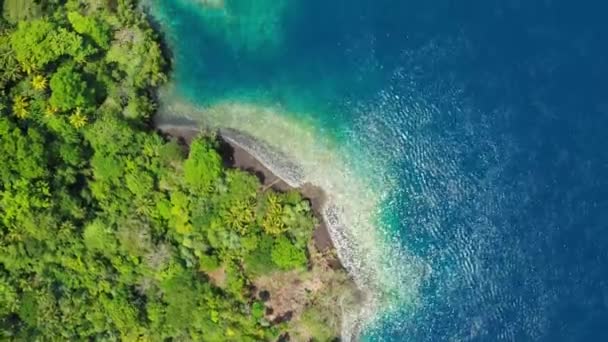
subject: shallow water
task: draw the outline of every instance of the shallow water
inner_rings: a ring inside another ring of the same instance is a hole
[[[173,83],[163,97],[168,107],[212,124],[240,129],[274,144],[301,164],[309,179],[333,192],[342,211],[356,253],[353,268],[386,293],[364,333],[364,340],[377,341],[596,341],[608,339],[602,324],[608,320],[608,184],[604,177],[608,172],[608,101],[606,97],[608,27],[601,14],[608,9],[598,1],[569,2],[563,1],[474,1],[464,4],[446,0],[415,3],[411,1],[225,0],[223,8],[209,8],[190,0],[150,0],[152,14],[159,21],[174,55]]]

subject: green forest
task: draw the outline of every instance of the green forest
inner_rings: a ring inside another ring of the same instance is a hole
[[[253,280],[271,274],[307,272],[311,264],[310,240],[316,223],[309,204],[297,191],[281,193],[261,187],[259,180],[251,174],[224,167],[213,132],[199,136],[188,146],[155,132],[150,123],[156,108],[156,88],[166,82],[169,68],[157,35],[135,0],[3,0],[0,31],[0,340],[37,341],[57,340],[144,341],[184,340],[225,341],[275,340],[289,328],[289,322],[269,322],[263,302],[256,293]],[[312,308],[303,313],[312,337],[325,341],[335,336],[323,326],[326,318]]]

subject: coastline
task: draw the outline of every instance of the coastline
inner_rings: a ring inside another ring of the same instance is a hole
[[[305,199],[309,201],[315,217],[318,221],[313,234],[314,244],[317,250],[323,253],[334,250],[335,246],[331,238],[324,215],[322,213],[322,209],[325,205],[327,196],[324,190],[308,183],[298,187],[291,184],[273,172],[251,153],[233,139],[230,139],[226,130],[219,130],[218,139],[220,144],[219,151],[226,167],[239,169],[254,174],[260,181],[263,187],[267,188],[271,188],[277,191],[282,192],[293,190],[299,191]],[[203,131],[201,129],[188,125],[176,125],[162,124],[154,127],[163,134],[181,140],[187,145],[197,136]],[[337,256],[331,260],[332,269],[345,269]]]
[[[166,135],[183,139],[185,143],[201,132],[217,132],[220,144],[220,152],[227,166],[255,174],[264,186],[280,191],[296,190],[309,200],[320,226],[313,233],[314,244],[322,249],[333,251],[335,262],[334,269],[342,269],[354,283],[362,298],[357,308],[343,313],[341,340],[347,341],[358,340],[365,329],[374,323],[381,308],[387,310],[398,307],[397,301],[411,303],[416,296],[420,282],[419,263],[393,243],[382,230],[376,228],[378,205],[389,187],[382,178],[377,184],[373,174],[359,174],[349,159],[350,155],[338,142],[317,131],[314,122],[299,119],[310,115],[294,115],[279,104],[261,104],[257,102],[238,101],[239,97],[221,96],[222,100],[215,102],[198,101],[202,97],[197,90],[194,101],[175,84],[179,81],[174,80],[158,91],[159,106],[153,118],[153,127]],[[169,46],[172,39],[175,46],[177,37],[173,37],[170,29],[160,27],[170,17],[149,15],[159,25],[158,29],[169,55],[174,55]],[[198,6],[222,2],[215,0],[200,0]],[[283,165],[295,160],[299,165]],[[172,58],[171,64],[178,63]]]
[[[387,240],[382,231],[374,228],[378,201],[385,188],[373,186],[363,177],[357,177],[348,166],[347,155],[340,155],[340,149],[328,147],[331,143],[316,135],[311,127],[294,122],[280,109],[230,101],[217,104],[211,107],[198,107],[173,94],[169,88],[161,97],[165,99],[154,121],[156,128],[161,130],[182,129],[194,134],[203,131],[217,133],[239,147],[287,184],[296,189],[305,188],[307,183],[323,189],[325,200],[315,203],[322,218],[341,264],[361,295],[361,299],[356,307],[343,311],[343,321],[341,335],[343,341],[359,340],[361,334],[376,323],[380,308],[385,312],[401,307],[401,303],[415,304],[420,283],[422,266],[416,259]],[[404,265],[408,270],[402,272]]]
[[[369,293],[360,287],[340,259],[329,229],[331,217],[326,217],[327,193],[322,188],[304,182],[301,186],[294,186],[274,172],[237,140],[233,139],[234,130],[218,130],[219,151],[226,167],[237,169],[254,174],[260,181],[264,188],[271,188],[277,191],[282,192],[294,190],[300,192],[304,198],[310,202],[312,210],[317,222],[309,249],[311,253],[312,262],[309,266],[314,283],[324,283],[326,288],[325,299],[319,299],[318,294],[308,305],[317,306],[326,312],[333,312],[339,317],[338,338],[342,341],[355,341],[359,340],[363,322],[361,318],[362,311],[369,302]],[[205,131],[197,127],[192,123],[182,124],[155,124],[155,129],[165,136],[177,139],[186,146],[195,138]]]

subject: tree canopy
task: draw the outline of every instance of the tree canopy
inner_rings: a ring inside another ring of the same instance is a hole
[[[49,100],[50,105],[61,110],[67,110],[79,107],[90,107],[93,101],[93,93],[81,73],[71,64],[60,66],[52,76],[50,82],[51,96]]]
[[[82,58],[92,52],[83,45],[82,37],[77,34],[46,19],[39,19],[31,21],[20,21],[17,30],[12,34],[11,39],[12,47],[16,58],[20,63],[25,72],[30,72],[44,68],[48,64],[55,61],[60,57],[66,55],[74,57]]]
[[[156,35],[133,0],[98,2],[49,0],[37,3],[4,1],[4,16],[15,21],[2,23],[0,33],[0,262],[0,340],[151,340],[252,341],[276,339],[287,328],[284,323],[268,321],[252,284],[253,278],[280,271],[305,270],[309,263],[307,248],[315,223],[308,203],[297,193],[279,193],[263,188],[253,175],[224,167],[213,135],[200,136],[188,146],[154,132],[147,120],[155,109],[154,89],[166,80],[166,63]]]

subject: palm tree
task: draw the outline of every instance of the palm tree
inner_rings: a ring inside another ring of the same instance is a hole
[[[45,117],[50,118],[56,115],[58,111],[59,110],[55,107],[51,106],[47,106],[45,110]]]
[[[266,212],[262,221],[262,226],[265,232],[272,235],[277,235],[283,233],[287,228],[285,224],[282,219],[283,213],[283,206],[280,202],[280,198],[276,195],[272,193],[270,193],[267,198],[266,208]]]
[[[28,110],[29,104],[28,100],[23,96],[19,95],[13,99],[13,105],[12,109],[14,115],[21,119],[25,119],[29,114]]]
[[[15,81],[20,78],[19,77],[21,72],[21,69],[17,63],[7,63],[1,77],[3,82],[8,82]]]
[[[47,79],[43,76],[41,75],[37,75],[33,77],[32,81],[32,85],[34,89],[38,91],[45,91],[48,85]]]
[[[36,72],[37,70],[37,66],[32,63],[28,61],[24,61],[23,63],[22,61],[22,69],[28,74],[26,75],[30,75]]]
[[[80,128],[84,127],[87,123],[88,122],[88,118],[83,114],[80,108],[77,108],[75,112],[69,118],[70,125],[71,124],[76,128]]]
[[[237,231],[239,234],[244,235],[247,231],[248,227],[254,222],[255,218],[253,207],[253,204],[247,201],[238,201],[238,202],[229,207],[227,210],[223,210],[220,214],[225,222],[233,229]]]

